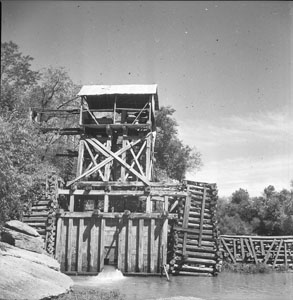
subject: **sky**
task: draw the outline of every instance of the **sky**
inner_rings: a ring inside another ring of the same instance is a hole
[[[14,41],[18,46],[21,52],[34,58],[32,69],[64,66],[76,84],[157,84],[160,106],[170,105],[176,110],[174,116],[178,123],[179,138],[186,144],[197,149],[202,154],[203,166],[199,172],[188,172],[186,177],[191,180],[217,183],[219,196],[229,196],[240,188],[246,189],[251,196],[260,196],[266,186],[274,185],[277,190],[290,187],[290,182],[293,178],[293,102],[292,98],[293,58],[293,3],[288,1],[111,1],[3,1],[2,2],[2,42]]]

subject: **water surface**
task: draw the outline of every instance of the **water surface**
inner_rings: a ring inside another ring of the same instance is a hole
[[[99,279],[98,277],[78,276],[72,277],[76,289],[91,288],[95,288],[105,290],[110,290],[115,289],[124,294],[127,300],[141,300],[165,298],[172,298],[177,297],[181,300],[193,297],[208,300],[293,300],[293,273],[278,273],[274,272],[266,274],[245,274],[224,272],[215,277],[171,276],[168,282],[165,277],[121,277],[116,274],[116,278]]]

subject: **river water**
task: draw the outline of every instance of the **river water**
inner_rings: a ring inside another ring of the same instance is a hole
[[[73,276],[72,278],[75,283],[74,289],[95,288],[99,290],[118,290],[125,295],[125,299],[130,300],[164,299],[181,300],[201,299],[208,300],[293,300],[293,273],[280,273],[275,272],[264,274],[242,274],[238,273],[222,272],[216,277],[204,277],[176,276],[170,277],[170,281],[166,281],[166,277],[124,277],[117,273],[112,276],[97,276],[93,277],[83,276]]]

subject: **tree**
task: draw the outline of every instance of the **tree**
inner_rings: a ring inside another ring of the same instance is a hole
[[[26,94],[31,87],[36,83],[39,76],[39,73],[30,69],[33,58],[28,55],[23,55],[19,50],[18,46],[14,43],[10,41],[10,42],[1,43],[1,94],[0,107],[2,110],[7,110],[11,111],[14,109],[21,109],[24,105],[24,99]]]
[[[157,136],[155,146],[155,173],[158,180],[164,180],[169,178],[181,181],[184,178],[187,171],[199,169],[202,163],[201,160],[201,154],[195,149],[183,144],[178,137],[178,131],[177,129],[178,125],[176,121],[172,116],[175,110],[169,106],[165,107],[161,107],[156,116]]]

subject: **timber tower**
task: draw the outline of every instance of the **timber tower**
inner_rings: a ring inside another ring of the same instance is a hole
[[[160,274],[163,270],[168,277],[167,266],[171,274],[206,275],[216,275],[219,269],[219,247],[215,213],[216,209],[217,191],[215,184],[186,181],[179,183],[170,183],[154,182],[153,166],[154,162],[154,149],[156,134],[155,113],[159,108],[157,85],[97,85],[83,86],[77,95],[81,98],[80,109],[49,111],[54,113],[79,115],[79,127],[71,128],[51,128],[62,135],[78,137],[78,152],[75,148],[70,150],[68,154],[71,158],[76,155],[75,161],[76,173],[63,184],[54,184],[54,180],[50,179],[47,185],[48,190],[46,198],[35,205],[33,214],[26,216],[27,223],[46,227],[44,239],[49,253],[54,253],[56,258],[61,264],[61,271],[70,274],[96,274],[103,271],[105,264],[113,265],[125,274]],[[40,218],[47,220],[47,225],[42,225]],[[44,206],[48,201],[49,214]],[[45,111],[38,111],[40,118]]]

